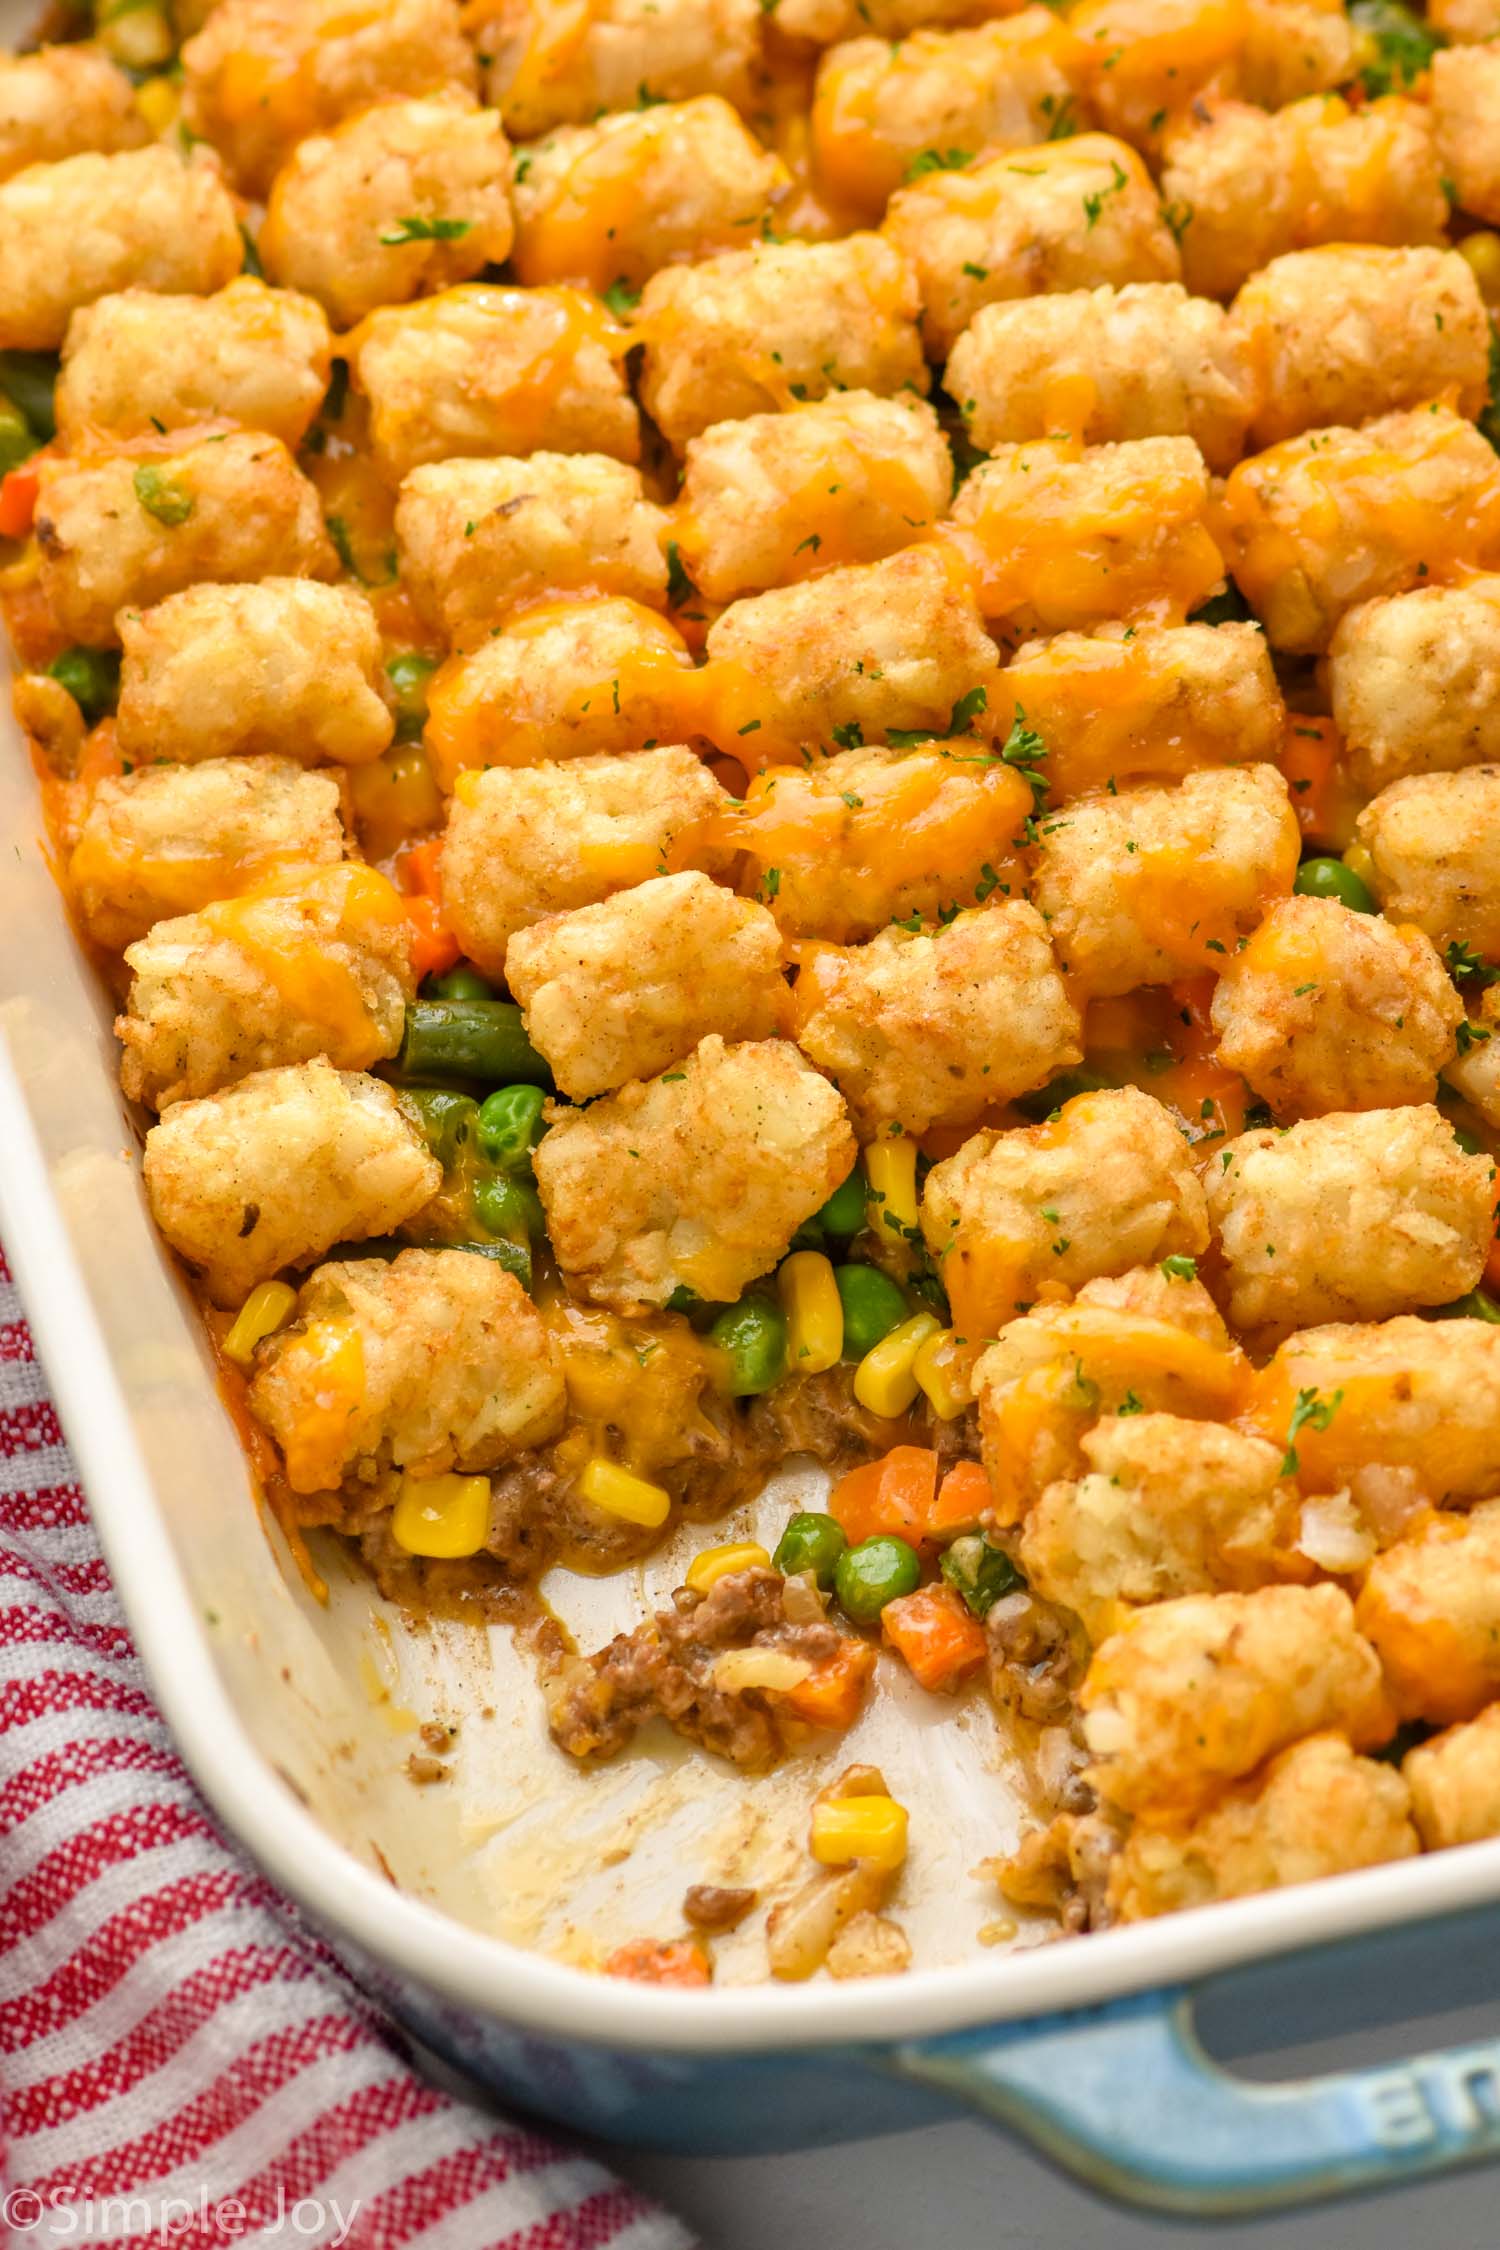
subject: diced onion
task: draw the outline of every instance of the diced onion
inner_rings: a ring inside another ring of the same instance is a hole
[[[714,1684],[721,1692],[732,1694],[758,1688],[786,1694],[810,1678],[815,1668],[807,1659],[774,1649],[752,1648],[727,1651],[718,1658],[713,1669]]]

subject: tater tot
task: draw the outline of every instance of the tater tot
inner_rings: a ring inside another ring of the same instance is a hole
[[[1142,986],[1213,973],[1257,925],[1271,901],[1288,896],[1297,867],[1301,837],[1284,780],[1274,766],[1264,765],[1197,771],[1173,786],[1140,786],[1070,804],[1040,822],[1033,895],[1045,918],[1060,964],[1078,992],[1094,997],[1118,996]]]
[[[806,766],[772,766],[752,778],[742,802],[721,796],[712,819],[685,841],[725,866],[742,892],[765,899],[786,935],[847,944],[875,936],[893,921],[951,919],[956,909],[1022,893],[1024,880],[1022,827],[1034,800],[1027,780],[968,737],[911,749],[875,746],[844,751]]]
[[[442,851],[441,880],[445,916],[467,955],[487,974],[503,977],[511,937],[534,923],[584,907],[651,877],[662,868],[677,838],[711,816],[725,795],[701,760],[686,746],[674,745],[622,755],[601,755],[523,768],[498,767],[462,773],[456,782]]]
[[[915,276],[906,260],[879,234],[857,233],[835,242],[764,244],[727,253],[692,268],[667,268],[648,281],[634,318],[643,332],[640,399],[667,441],[676,448],[712,425],[847,390],[926,392],[928,380],[916,326],[920,305]]]
[[[1202,1283],[1154,1265],[1086,1282],[1074,1302],[1041,1304],[1005,1324],[974,1366],[972,1388],[979,1408],[983,1458],[991,1486],[996,1523],[1004,1527],[1020,1522],[1054,1482],[1084,1477],[1089,1466],[1081,1440],[1104,1417],[1222,1420],[1244,1403],[1247,1366]]]
[[[888,927],[861,947],[819,947],[801,969],[794,995],[796,1038],[802,1049],[840,1087],[862,1140],[897,1126],[914,1137],[938,1125],[971,1125],[985,1110],[1033,1089],[1082,1056],[1080,1019],[1060,977],[1043,920],[1031,905],[1020,899],[962,913],[935,932]]]
[[[1166,281],[1064,291],[983,306],[952,348],[944,383],[961,406],[972,442],[985,450],[1067,434],[1090,446],[1156,436],[1191,438],[1212,470],[1225,471],[1238,460],[1257,397],[1248,351],[1221,307]]]
[[[758,234],[791,181],[785,165],[758,142],[728,103],[715,94],[680,103],[661,103],[608,115],[591,125],[564,126],[528,148],[515,182],[515,271],[523,284],[568,283],[601,291],[618,283],[635,290],[657,269],[739,249]]]
[[[818,578],[737,602],[722,613],[707,635],[708,665],[702,677],[704,730],[722,747],[751,767],[796,760],[804,749],[827,751],[885,738],[895,730],[942,736],[976,704],[982,710],[995,683],[998,652],[983,628],[967,571],[955,553],[934,543],[909,548],[879,562],[828,571]]]
[[[782,976],[782,939],[772,916],[762,907],[736,897],[699,871],[660,876],[516,932],[510,939],[506,960],[506,983],[523,1010],[528,1037],[548,1061],[559,1089],[575,1102],[618,1088],[628,1079],[648,1079],[684,1060],[710,1031],[732,1041],[770,1039],[780,1030],[786,991]]]
[[[839,1095],[787,1042],[765,1041],[731,1045],[711,1034],[676,1072],[648,1082],[634,1081],[587,1107],[556,1113],[535,1154],[536,1178],[560,1268],[589,1301],[621,1309],[664,1303],[681,1286],[709,1302],[728,1303],[781,1257],[796,1230],[850,1172],[857,1151]]]
[[[326,1056],[339,1070],[360,1071],[395,1054],[414,987],[410,969],[411,926],[398,891],[373,868],[350,862],[316,871],[274,876],[252,890],[156,925],[125,952],[132,979],[127,1006],[115,1026],[124,1051],[120,1078],[127,1096],[160,1110],[174,1102],[209,1095],[256,1072]]]
[[[929,356],[942,359],[981,307],[999,300],[1127,282],[1177,281],[1181,272],[1178,251],[1145,166],[1132,148],[1106,135],[1090,133],[1009,155],[991,156],[966,169],[934,172],[897,191],[890,202],[884,232],[911,261],[921,292],[923,331]]]
[[[135,287],[175,296],[202,294],[222,287],[240,271],[244,253],[233,202],[211,160],[185,160],[165,144],[113,154],[84,153],[50,164],[33,165],[0,184],[0,349],[55,350],[62,345],[73,312],[111,293]]]
[[[210,759],[257,752],[292,757],[306,764],[361,764],[377,757],[392,740],[394,720],[379,690],[381,647],[377,623],[366,599],[354,588],[274,576],[259,584],[191,586],[148,609],[124,612],[119,622],[123,653],[117,727],[121,749],[132,758]]]
[[[1360,812],[1355,835],[1369,857],[1368,881],[1385,915],[1394,922],[1415,924],[1442,949],[1457,948],[1487,959],[1500,957],[1500,764],[1410,777],[1393,783]]]
[[[1416,928],[1395,926],[1378,916],[1356,913],[1336,900],[1295,896],[1276,902],[1249,940],[1225,962],[1210,1006],[1221,1062],[1242,1073],[1280,1119],[1341,1110],[1379,1109],[1433,1100],[1438,1073],[1452,1054],[1462,1007],[1431,940]]]
[[[1472,1720],[1455,1726],[1410,1750],[1402,1762],[1401,1772],[1411,1794],[1412,1815],[1424,1848],[1433,1850],[1476,1841],[1500,1833],[1500,1703],[1491,1703]]]
[[[1467,1516],[1433,1515],[1413,1536],[1386,1549],[1373,1562],[1357,1603],[1358,1626],[1375,1648],[1399,1717],[1445,1726],[1471,1719],[1500,1692],[1500,1503],[1490,1501]]]
[[[450,86],[474,89],[477,69],[454,0],[372,0],[353,10],[345,0],[220,0],[201,31],[182,48],[185,120],[192,131],[218,148],[242,192],[262,195],[295,144],[388,95],[416,96]]]
[[[1046,748],[1045,773],[1056,803],[1130,780],[1178,778],[1202,768],[1243,761],[1257,765],[1277,758],[1286,717],[1264,636],[1255,624],[1141,626],[1126,638],[1063,634],[1019,648],[1005,674],[1005,688]]]
[[[462,283],[510,254],[514,231],[510,198],[511,152],[498,118],[451,90],[439,98],[387,101],[297,145],[272,184],[257,247],[266,273],[274,281],[314,297],[339,328],[349,328],[379,306],[401,303]]]
[[[388,1086],[364,1074],[341,1072],[321,1059],[256,1074],[211,1097],[176,1104],[146,1135],[144,1175],[153,1214],[168,1243],[200,1273],[214,1304],[236,1307],[255,1285],[286,1267],[310,1264],[335,1243],[390,1234],[438,1192],[442,1171]]]
[[[294,1317],[261,1346],[249,1392],[250,1409],[280,1445],[293,1491],[312,1493],[393,1467],[421,1477],[486,1471],[561,1432],[567,1393],[559,1348],[517,1279],[492,1260],[458,1250],[407,1248],[393,1260],[353,1259],[321,1265],[300,1290]]]
[[[777,29],[789,38],[825,46],[869,33],[896,42],[928,26],[968,24],[1013,12],[1015,0],[774,0],[773,13]]]
[[[477,41],[487,100],[499,109],[508,131],[526,141],[559,125],[587,123],[607,112],[629,109],[647,90],[659,100],[678,102],[700,94],[717,94],[743,108],[752,96],[752,71],[759,60],[763,11],[758,0],[589,0],[580,11],[561,14],[545,0],[502,0],[494,17],[477,25]]]
[[[448,789],[463,769],[631,751],[680,740],[696,731],[700,684],[682,637],[659,614],[625,598],[548,602],[525,611],[468,655],[454,655],[435,676],[430,687],[425,741],[439,784]]]
[[[1500,37],[1500,0],[1432,0],[1426,12],[1429,25],[1445,39],[1455,45],[1483,43]]]
[[[1296,1743],[1188,1825],[1134,1826],[1109,1871],[1107,1896],[1113,1917],[1127,1923],[1218,1900],[1245,1896],[1413,1856],[1419,1849],[1406,1782],[1388,1763],[1355,1755],[1342,1735],[1328,1731]]]
[[[1479,413],[1487,394],[1490,325],[1472,271],[1458,254],[1431,248],[1334,245],[1278,256],[1240,288],[1229,317],[1230,330],[1255,373],[1258,402],[1251,433],[1256,446],[1270,446],[1310,428],[1356,422],[1451,395],[1466,415]]]
[[[602,454],[537,452],[522,458],[452,460],[418,467],[402,483],[395,520],[402,583],[424,619],[456,646],[470,647],[517,606],[540,595],[590,591],[624,596],[638,603],[665,604],[668,571],[664,550],[669,517],[645,498],[639,470]]]
[[[1090,1775],[1106,1800],[1136,1814],[1177,1816],[1196,1810],[1290,1743],[1326,1728],[1336,1729],[1359,1749],[1385,1740],[1394,1725],[1375,1653],[1356,1626],[1353,1606],[1344,1591],[1323,1583],[1313,1587],[1275,1586],[1246,1593],[1194,1594],[1140,1610],[1096,1652],[1080,1693],[1086,1740],[1096,1759]]]
[[[598,301],[573,290],[520,290],[476,283],[461,286],[409,307],[388,307],[371,314],[349,340],[351,375],[370,402],[372,448],[378,465],[393,484],[421,464],[451,457],[556,452],[602,452],[633,463],[639,456],[639,419],[621,370],[627,339]]]
[[[957,30],[918,30],[898,41],[863,36],[833,47],[821,58],[813,98],[810,129],[818,177],[840,202],[869,219],[878,220],[890,196],[923,161],[924,153],[1024,148],[1047,141],[1077,122],[1084,50],[1073,32],[1046,7],[1029,7],[1005,20]]]
[[[1432,104],[1438,153],[1445,174],[1453,183],[1458,208],[1490,223],[1500,218],[1500,70],[1500,38],[1481,44],[1470,44],[1433,54],[1431,69]]]
[[[1352,74],[1353,28],[1336,0],[1205,0],[1087,0],[1069,13],[1071,26],[1093,51],[1087,90],[1103,127],[1144,149],[1157,145],[1163,126],[1208,85],[1271,110],[1338,84]]]
[[[1276,649],[1305,655],[1326,649],[1341,618],[1356,604],[1500,560],[1500,466],[1494,451],[1471,423],[1439,406],[1382,416],[1357,429],[1338,427],[1307,432],[1244,460],[1227,479],[1214,527],[1229,568]]]
[[[119,950],[170,916],[186,915],[259,884],[286,867],[336,864],[345,853],[337,781],[331,774],[310,772],[286,758],[207,759],[195,765],[149,763],[97,784],[68,864],[68,887],[88,935],[105,948]]]
[[[721,604],[839,565],[874,561],[929,534],[949,507],[953,462],[933,409],[923,400],[908,396],[886,400],[861,390],[773,413],[718,423],[688,442],[674,528],[683,566],[701,594]]]
[[[1180,1132],[1164,1107],[1134,1087],[1077,1095],[1047,1124],[1007,1131],[982,1130],[928,1173],[921,1204],[922,1233],[941,1269],[957,1329],[972,1341],[995,1334],[1040,1295],[1075,1289],[1095,1276],[1206,1248],[1209,1237],[1204,1195]]]
[[[57,434],[72,453],[86,452],[96,432],[116,438],[139,438],[219,418],[276,436],[295,449],[322,405],[331,370],[331,337],[321,309],[310,300],[241,275],[213,297],[171,297],[131,288],[78,311],[70,322],[56,394]]]
[[[1428,586],[1354,606],[1343,615],[1329,645],[1328,671],[1331,704],[1355,786],[1371,797],[1398,778],[1500,761],[1500,576],[1479,576],[1455,586]]]
[[[41,582],[53,619],[71,641],[92,646],[114,646],[120,636],[118,613],[128,605],[142,610],[202,581],[250,581],[285,575],[334,576],[338,558],[325,531],[318,495],[280,440],[259,434],[235,433],[148,458],[53,459],[43,467],[36,516]],[[220,754],[211,738],[197,754]]]
[[[1268,1441],[1210,1423],[1155,1412],[1123,1417],[1106,1413],[1080,1440],[1087,1470],[1076,1479],[1050,1484],[1026,1516],[1018,1554],[1028,1582],[1043,1598],[1073,1609],[1096,1644],[1118,1627],[1128,1609],[1195,1592],[1248,1590],[1280,1576],[1278,1565],[1295,1540],[1298,1503],[1294,1488],[1279,1481],[1280,1452]]]
[[[31,165],[56,162],[89,151],[113,153],[138,147],[150,137],[129,77],[109,57],[91,45],[69,44],[42,47],[30,54],[0,54],[0,182]]]
[[[1459,1506],[1500,1489],[1500,1329],[1475,1318],[1454,1318],[1435,1323],[1411,1313],[1374,1325],[1329,1324],[1286,1339],[1253,1383],[1246,1425],[1295,1450],[1300,1481],[1310,1491],[1334,1491],[1373,1470],[1400,1472],[1418,1501]]]
[[[1068,438],[1000,448],[961,485],[951,510],[957,546],[974,567],[983,612],[1011,641],[1036,633],[1070,632],[1125,619],[1176,624],[1224,584],[1224,562],[1208,527],[1209,481],[1204,460],[1191,439],[1162,437],[1084,449]]]
[[[1231,99],[1203,96],[1167,134],[1160,190],[1180,237],[1183,278],[1194,293],[1227,299],[1259,268],[1283,253],[1329,243],[1429,244],[1442,242],[1448,215],[1431,118],[1426,106],[1394,95],[1353,110],[1337,95],[1303,99],[1273,113]]]
[[[1447,1120],[1430,1105],[1309,1118],[1284,1130],[1253,1130],[1226,1143],[1205,1172],[1209,1211],[1224,1263],[1229,1319],[1240,1330],[1287,1329],[1343,1320],[1379,1321],[1407,1307],[1451,1303],[1478,1283],[1494,1235],[1495,1167],[1488,1155],[1466,1155]]]

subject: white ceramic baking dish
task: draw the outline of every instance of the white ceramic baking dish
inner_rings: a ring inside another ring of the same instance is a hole
[[[720,1984],[679,1994],[601,1978],[578,1966],[625,1936],[672,1931],[687,1882],[736,1879],[771,1888],[805,1874],[806,1773],[748,1784],[674,1742],[584,1775],[547,1743],[534,1682],[501,1629],[410,1627],[330,1542],[318,1549],[332,1591],[320,1608],[261,1517],[187,1294],[150,1226],[140,1188],[138,1135],[118,1092],[109,1005],[73,938],[48,866],[38,795],[7,701],[0,723],[0,1223],[130,1623],[182,1752],[225,1824],[398,2014],[457,2064],[535,2110],[619,2138],[739,2153],[897,2127],[966,2103],[1019,2127],[1099,2186],[1177,2210],[1247,2209],[1474,2161],[1499,2147],[1500,2042],[1377,2071],[1266,2088],[1234,2081],[1205,2060],[1190,2030],[1193,1984],[1229,1964],[1363,1936],[1350,1975],[1380,1977],[1376,1932],[1452,1914],[1454,1945],[1475,1943],[1472,1912],[1500,1899],[1500,1841],[1060,1945],[999,1925],[997,1899],[975,1864],[1013,1841],[1018,1808],[997,1736],[981,1714],[956,1723],[915,1691],[886,1685],[844,1756],[876,1758],[913,1812],[914,1848],[900,1903],[917,1966],[900,1979],[783,1988],[754,1981],[764,1953],[757,1923],[720,1948]],[[680,1575],[672,1551],[617,1581],[550,1580],[553,1601],[589,1642],[633,1618]],[[406,1771],[420,1721],[458,1722],[452,1780],[418,1788]],[[764,1506],[776,1518],[808,1475],[793,1468]]]

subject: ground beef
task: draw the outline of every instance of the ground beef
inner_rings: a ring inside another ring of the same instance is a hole
[[[560,1747],[578,1759],[605,1757],[622,1748],[647,1720],[660,1715],[680,1734],[750,1770],[773,1764],[786,1748],[773,1692],[751,1688],[728,1693],[714,1684],[714,1664],[727,1650],[760,1647],[790,1653],[818,1666],[836,1653],[844,1636],[827,1621],[792,1625],[785,1616],[783,1575],[758,1565],[719,1580],[705,1596],[680,1587],[672,1597],[673,1606],[590,1656],[567,1658],[544,1684],[551,1732]]]
[[[996,1705],[1034,1723],[1049,1724],[1069,1720],[1088,1654],[1079,1623],[1070,1612],[1027,1591],[1017,1591],[994,1603],[987,1620],[989,1686]]]

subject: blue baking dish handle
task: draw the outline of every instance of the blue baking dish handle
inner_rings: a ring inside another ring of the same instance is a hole
[[[1209,2216],[1250,2213],[1366,2188],[1383,2187],[1500,2157],[1500,2038],[1454,2047],[1391,2064],[1268,2084],[1239,2079],[1210,2059],[1195,2033],[1193,1988],[1179,1986],[1069,2014],[904,2045],[889,2058],[898,2071],[985,2113],[1037,2144],[1060,2165],[1102,2192],[1162,2211]],[[1351,1974],[1377,1974],[1378,1938],[1347,1945]],[[1491,1945],[1500,1934],[1500,1920],[1486,1917]]]

